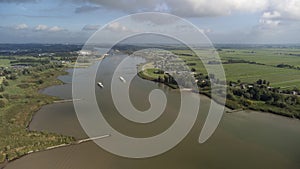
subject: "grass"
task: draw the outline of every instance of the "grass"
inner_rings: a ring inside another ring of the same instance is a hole
[[[273,67],[269,66],[250,64],[240,63],[242,64],[227,64],[223,65],[226,75],[227,80],[230,81],[234,81],[241,80],[242,82],[246,82],[251,83],[256,81],[259,79],[263,79],[271,82],[271,86],[276,87],[284,87],[282,88],[290,87],[288,88],[298,87],[300,88],[300,70],[286,69]]]
[[[156,79],[160,77],[163,78],[164,74],[159,74],[154,72],[159,71],[159,69],[153,68],[149,68],[151,69],[146,69],[144,72],[145,75],[148,76],[153,77],[151,78]]]
[[[38,92],[40,89],[57,84],[61,84],[61,82],[57,80],[57,76],[63,74],[64,69],[58,68],[54,68],[42,71],[37,71],[33,74],[19,76],[18,80],[9,80],[9,86],[6,87],[4,92],[0,93],[7,104],[4,108],[0,108],[0,135],[3,137],[0,137],[0,162],[3,162],[6,156],[11,160],[17,158],[26,154],[30,151],[44,150],[48,147],[65,143],[70,143],[73,139],[73,138],[51,133],[27,131],[27,127],[34,113],[40,109],[43,105],[51,103],[58,98],[44,95]],[[18,84],[28,84],[29,88],[20,88]],[[41,84],[36,83],[37,80],[42,80],[45,82]]]
[[[0,59],[0,67],[9,67],[10,65],[10,60],[8,59]]]
[[[2,81],[6,78],[4,76],[0,76],[0,85],[4,82]]]
[[[286,64],[296,66],[300,66],[300,56],[294,56],[288,54],[300,54],[300,49],[236,49],[226,49],[219,52],[220,57],[223,63],[230,59],[235,60],[242,60],[254,62],[259,64],[237,63],[223,64],[224,69],[226,76],[227,81],[235,81],[240,80],[243,82],[251,83],[255,82],[259,79],[263,79],[271,82],[271,86],[275,87],[279,87],[287,89],[292,89],[295,87],[300,88],[300,70],[284,68],[277,68],[276,66],[279,64]],[[174,50],[173,53],[178,54],[182,60],[183,60],[187,63],[195,63],[197,64],[189,68],[195,68],[197,73],[208,74],[203,64],[191,51],[185,50]],[[215,70],[216,65],[211,64],[207,66]],[[185,54],[190,54],[193,56],[188,56]]]
[[[300,54],[300,50],[296,49],[278,49],[274,48],[276,49],[242,49],[244,50],[238,49],[240,50],[232,49],[226,49],[218,53],[221,56],[222,60],[237,59],[241,59],[249,61],[253,61],[259,63],[275,66],[279,64],[283,63],[295,66],[300,66],[300,56],[293,56],[288,54]],[[254,53],[251,52],[253,51]]]

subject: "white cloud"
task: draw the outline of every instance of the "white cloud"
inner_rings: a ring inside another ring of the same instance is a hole
[[[65,31],[64,30],[66,29],[56,26],[52,26],[54,27],[50,27],[48,30],[48,31],[53,32]]]
[[[108,25],[107,25],[106,29],[111,31],[120,32],[124,32],[131,31],[125,26],[124,26],[118,22],[114,22],[112,23]]]
[[[281,23],[281,21],[279,20],[263,19],[260,19],[259,24],[260,22],[260,28],[266,29],[267,28],[274,28],[280,25]]]
[[[219,16],[228,15],[235,11],[255,12],[258,11],[265,9],[268,5],[268,0],[213,0],[166,0],[167,3],[170,8],[171,12],[177,15],[189,17],[215,16]]]
[[[300,20],[300,1],[298,0],[272,0],[272,3],[270,7],[273,11],[277,11],[281,14],[281,18],[283,19],[287,19]]]
[[[34,29],[34,31],[41,31],[56,32],[64,31],[67,30],[63,28],[58,26],[48,27],[50,26],[39,24],[41,25],[37,25]]]
[[[261,12],[262,14],[261,19],[283,20],[290,19],[296,20],[300,20],[300,0],[145,0],[141,1],[131,0],[114,1],[108,0],[84,0],[85,3],[87,1],[92,4],[98,5],[107,9],[112,9],[120,11],[131,12],[129,13],[135,12],[158,11],[171,13],[179,16],[186,17],[197,17],[216,16],[220,16],[229,15],[235,12]]]
[[[27,29],[30,27],[26,24],[18,24],[20,25],[16,25],[15,28],[17,30],[22,30]]]
[[[267,19],[277,19],[281,17],[281,13],[277,11],[267,12],[269,11],[265,12],[264,12],[262,16],[262,18]]]
[[[291,20],[300,21],[300,1],[298,0],[270,0],[270,2],[267,11],[266,9],[261,17],[261,19],[266,20],[281,21]]]
[[[290,21],[300,21],[300,1],[298,0],[269,0],[269,4],[268,9],[264,10],[264,11],[259,21],[259,25],[258,28],[263,29],[273,29],[279,27],[277,26],[286,25],[284,26],[289,25]]]
[[[40,25],[42,24],[38,25],[33,29],[36,31],[43,31],[48,29],[48,26],[46,25]]]
[[[252,12],[264,10],[269,6],[269,0],[145,0],[141,1],[131,0],[116,1],[106,0],[85,0],[85,1],[108,8],[128,12],[133,12],[154,11],[169,12],[176,15],[188,17],[218,16],[222,15],[226,15],[230,14],[235,11],[241,11]]]
[[[162,14],[158,14],[154,13],[150,15],[131,15],[130,17],[134,20],[140,22],[147,22],[152,24],[157,25],[172,24],[178,22],[176,21],[180,21],[180,19],[175,17],[170,17],[167,13],[166,15]]]

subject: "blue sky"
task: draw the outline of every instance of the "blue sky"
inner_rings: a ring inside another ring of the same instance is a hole
[[[0,43],[83,43],[100,27],[117,18],[133,13],[154,11],[170,13],[188,20],[204,31],[211,40],[216,43],[300,43],[300,34],[298,33],[300,29],[300,0],[191,0],[121,0],[117,1],[111,0],[40,0],[0,0],[0,15],[1,19],[0,28]]]

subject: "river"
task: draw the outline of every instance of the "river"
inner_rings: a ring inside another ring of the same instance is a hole
[[[110,169],[130,169],[151,168],[164,169],[168,168],[177,169],[252,169],[256,168],[289,169],[300,169],[300,121],[266,113],[250,111],[245,111],[234,113],[224,114],[220,124],[213,136],[203,144],[198,144],[198,138],[202,128],[210,103],[210,99],[204,96],[201,96],[199,115],[194,126],[191,131],[183,141],[171,150],[161,155],[155,157],[143,159],[132,159],[120,157],[112,154],[100,148],[93,142],[84,143],[31,154],[9,163],[4,169],[97,169],[101,168]],[[107,91],[96,88],[96,94],[99,105],[105,117],[114,128],[123,133],[128,135],[140,137],[147,137],[158,134],[168,128],[172,123],[176,117],[176,113],[180,100],[178,91],[174,91],[166,86],[135,77],[130,88],[130,94],[132,103],[140,110],[146,110],[150,106],[148,102],[140,98],[147,98],[149,91],[156,89],[160,89],[164,91],[168,99],[167,107],[164,114],[157,120],[150,124],[143,125],[135,123],[131,123],[120,116],[114,106]],[[80,125],[71,102],[65,103],[57,103],[44,106],[35,115],[29,127],[32,130],[53,132],[71,136],[79,139],[87,137]],[[41,92],[50,95],[57,96],[63,99],[71,99],[71,84],[72,70],[68,70],[70,74],[58,77],[67,84],[49,87]],[[105,76],[106,73],[113,71],[113,66],[107,66],[116,63],[121,56],[112,56],[103,60],[103,69],[97,79],[106,80],[101,75]],[[123,71],[136,71],[134,65],[130,67],[125,67]],[[139,59],[132,57],[132,63],[140,62]],[[83,73],[82,76],[88,76]]]

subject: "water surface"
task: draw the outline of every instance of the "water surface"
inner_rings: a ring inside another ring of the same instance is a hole
[[[171,150],[161,155],[155,157],[144,159],[131,159],[119,157],[105,151],[92,142],[52,150],[28,155],[11,163],[5,168],[10,169],[18,169],[22,168],[27,169],[96,169],[102,168],[113,169],[129,169],[152,168],[164,169],[168,168],[177,169],[241,169],[267,168],[278,169],[300,169],[300,121],[291,119],[266,113],[247,111],[229,114],[225,114],[219,126],[214,134],[205,144],[198,144],[198,138],[210,104],[210,100],[207,97],[201,96],[201,106],[197,120],[192,130],[188,135],[181,143]],[[144,110],[148,109],[150,105],[147,100],[149,92],[153,89],[160,89],[164,91],[168,99],[167,107],[163,116],[151,124],[143,125],[131,122],[123,118],[118,113],[113,104],[108,90],[96,89],[98,104],[108,122],[118,131],[128,135],[140,137],[148,137],[159,133],[168,128],[176,118],[179,99],[179,93],[171,90],[166,86],[141,79],[137,76],[133,81],[130,91],[131,100],[137,109]],[[60,103],[45,106],[36,114],[30,126],[31,130],[41,130],[59,133],[81,138],[87,137],[78,122],[72,103]],[[58,96],[62,98],[71,98],[71,84],[64,85],[47,88],[44,92],[48,94]],[[97,79],[103,81],[107,78],[105,75],[109,75],[113,67],[108,65],[118,63],[118,56],[106,58],[104,62],[107,66],[102,70]],[[123,72],[129,72],[136,71],[135,67],[131,68],[126,67]],[[70,74],[69,76],[59,77],[63,80],[70,80]],[[139,60],[132,58],[132,64]],[[83,77],[87,75],[82,74]]]

